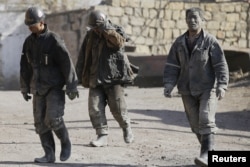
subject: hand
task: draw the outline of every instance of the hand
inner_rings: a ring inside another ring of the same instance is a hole
[[[112,29],[116,29],[110,24],[109,20],[105,19],[107,20],[96,20],[96,23],[98,31],[101,32],[104,30]]]
[[[27,101],[31,99],[31,96],[27,94],[29,93],[22,93],[23,97],[25,100],[26,101]]]
[[[174,87],[172,84],[167,83],[167,84],[164,85],[164,96],[170,98],[172,97],[172,94],[171,94]]]
[[[218,100],[220,100],[224,98],[225,94],[225,89],[221,88],[217,88],[216,91],[216,95],[218,98]]]
[[[70,100],[74,100],[76,97],[79,98],[79,94],[78,91],[76,92],[69,92],[67,93],[68,97]]]

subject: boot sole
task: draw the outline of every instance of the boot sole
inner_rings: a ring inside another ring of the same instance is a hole
[[[69,159],[70,158],[70,154],[69,156],[64,158],[60,157],[60,159],[61,161],[65,161]]]
[[[96,144],[95,144],[91,142],[89,145],[93,147],[105,147],[109,145],[107,144],[100,145]]]
[[[129,140],[124,139],[124,142],[128,144],[135,142],[134,141],[134,137]]]
[[[70,141],[66,144],[61,146],[61,150],[62,148],[60,155],[60,159],[61,161],[65,161],[69,159],[71,155],[71,142]],[[68,150],[68,152],[66,151],[64,150]]]
[[[34,159],[34,162],[37,163],[54,163],[56,161],[54,160],[48,161],[44,161],[36,159]]]
[[[195,164],[201,167],[208,167],[208,164],[204,163],[204,162],[197,158],[196,157],[194,161],[195,163]]]

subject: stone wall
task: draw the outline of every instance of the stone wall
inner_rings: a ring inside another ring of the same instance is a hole
[[[133,39],[127,45],[136,45],[136,53],[151,55],[166,55],[175,38],[183,33],[187,30],[185,19],[185,9],[192,7],[201,7],[205,12],[206,21],[204,25],[205,29],[217,37],[221,45],[225,48],[248,48],[250,38],[249,31],[250,29],[248,24],[249,20],[249,3],[245,2],[222,2],[218,3],[198,2],[175,2],[164,0],[135,0],[131,1],[127,0],[108,0],[105,5],[99,5],[94,7],[94,9],[102,11],[108,15],[112,22],[123,26],[126,32]],[[56,30],[60,35],[61,33],[67,42],[73,56],[77,55],[79,50],[79,46],[86,32],[87,11],[78,10],[54,15],[49,15],[47,21],[52,29]]]
[[[46,13],[50,13],[66,11],[74,10],[79,9],[86,9],[90,7],[91,6],[99,4],[103,0],[0,0],[0,12],[22,12],[26,10],[28,6],[38,6],[43,9]]]
[[[250,5],[248,1],[242,0],[237,0],[233,1],[227,0],[151,0],[103,0],[101,4],[97,6],[102,0],[9,0],[0,0],[0,21],[5,24],[0,25],[0,55],[0,89],[9,89],[18,88],[19,68],[19,64],[22,44],[25,38],[29,33],[23,23],[24,17],[24,12],[28,6],[36,5],[42,7],[47,15],[46,21],[51,29],[63,37],[75,63],[83,39],[86,32],[87,16],[90,11],[95,9],[100,10],[107,14],[113,23],[123,26],[127,34],[131,36],[131,41],[126,45],[132,45],[136,46],[135,54],[140,55],[167,55],[170,47],[176,37],[184,33],[187,29],[185,21],[185,9],[192,7],[201,7],[205,12],[206,21],[204,27],[208,31],[216,36],[223,47],[228,48],[246,49],[250,47],[249,21],[249,15]],[[89,7],[94,5],[94,8]]]
[[[200,1],[201,2],[188,2],[190,1],[181,2],[161,0],[135,0],[131,1],[127,0],[110,0],[108,6],[96,6],[96,9],[99,9],[107,13],[113,22],[117,23],[123,26],[128,34],[131,35],[132,41],[136,44],[137,48],[136,52],[151,54],[167,54],[171,45],[175,38],[187,30],[185,19],[185,9],[192,7],[199,7],[205,11],[205,15],[206,21],[204,27],[205,29],[216,36],[223,47],[247,48],[250,46],[249,42],[250,38],[249,31],[249,10],[250,6],[248,2],[243,1],[212,3]]]
[[[29,6],[38,6],[44,10],[46,14],[50,15],[54,13],[74,10],[77,9],[82,9],[80,10],[88,9],[90,6],[99,4],[102,0],[40,0],[0,0],[0,22],[1,20],[0,29],[0,90],[11,89],[19,89],[19,72],[20,68],[19,65],[22,47],[24,40],[30,33],[29,29],[24,24],[24,14]],[[56,27],[57,21],[61,23],[64,22],[60,20],[56,20],[53,24],[56,32],[57,31]],[[76,41],[72,41],[73,45],[75,45]],[[60,26],[60,28],[60,34],[62,31]],[[66,34],[70,34],[70,30],[69,33],[65,32]],[[64,13],[59,13],[62,15]],[[65,24],[70,24],[69,22]]]

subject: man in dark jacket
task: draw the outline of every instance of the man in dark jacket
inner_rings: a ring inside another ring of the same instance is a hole
[[[123,85],[132,82],[133,78],[133,73],[131,69],[127,58],[124,52],[124,45],[127,37],[122,28],[113,24],[107,19],[106,15],[99,11],[92,11],[89,16],[88,23],[90,29],[85,36],[78,59],[76,69],[78,77],[84,87],[89,88],[89,98],[88,102],[89,108],[89,114],[93,127],[96,131],[97,136],[97,140],[91,141],[90,144],[94,147],[101,147],[107,145],[108,127],[107,120],[105,114],[105,108],[108,103],[111,112],[123,131],[124,141],[127,143],[131,143],[134,138],[132,132],[124,95],[124,90]]]
[[[201,156],[195,159],[195,163],[200,166],[207,166],[208,151],[213,150],[214,142],[214,135],[217,129],[215,122],[215,116],[217,105],[217,101],[223,98],[228,85],[229,75],[228,66],[223,51],[215,37],[203,30],[202,26],[204,18],[202,9],[196,8],[192,8],[187,10],[186,11],[186,22],[188,26],[188,31],[176,39],[170,50],[165,67],[163,80],[165,88],[164,93],[166,97],[171,97],[171,93],[175,85],[177,85],[178,90],[182,97],[184,108],[192,130],[196,135],[201,145],[200,155]]]
[[[61,149],[60,160],[63,161],[67,160],[70,156],[71,152],[71,144],[66,126],[63,119],[65,103],[65,92],[63,89],[64,85],[69,98],[72,100],[79,96],[78,93],[77,86],[78,82],[76,73],[68,51],[62,39],[60,39],[58,35],[50,31],[44,21],[45,15],[41,9],[34,7],[29,7],[25,14],[25,23],[29,28],[32,33],[27,37],[23,45],[23,47],[20,65],[20,79],[21,91],[25,100],[27,101],[31,98],[30,93],[33,94],[33,107],[34,123],[36,131],[39,135],[45,154],[42,158],[35,158],[35,162],[42,163],[51,163],[55,162],[55,144],[52,131],[53,130],[61,142]]]

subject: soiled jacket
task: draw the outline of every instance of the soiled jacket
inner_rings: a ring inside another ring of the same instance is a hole
[[[45,24],[45,29],[43,33],[38,36],[38,37],[33,33],[28,36],[24,42],[20,64],[20,78],[21,92],[29,92],[34,94],[37,93],[40,95],[46,94],[50,89],[55,88],[62,89],[65,84],[66,86],[66,92],[72,92],[77,91],[77,87],[78,81],[74,66],[71,60],[70,55],[65,45],[63,40],[59,38],[56,34],[50,31]]]
[[[215,37],[208,33],[202,30],[202,33],[193,49],[190,54],[186,41],[187,32],[177,38],[171,48],[165,65],[163,82],[171,84],[174,86],[177,84],[177,87],[180,94],[189,94],[196,95],[201,93],[206,90],[211,90],[215,88],[220,88],[227,89],[229,77],[229,72],[227,63],[222,49],[219,45]]]
[[[109,22],[109,26],[102,31],[102,35],[96,34],[92,29],[88,31],[83,41],[79,55],[76,66],[76,72],[81,84],[85,87],[89,87],[93,88],[99,85],[110,85],[131,83],[133,79],[133,73],[130,67],[127,57],[124,53],[124,45],[127,37],[122,28]]]

